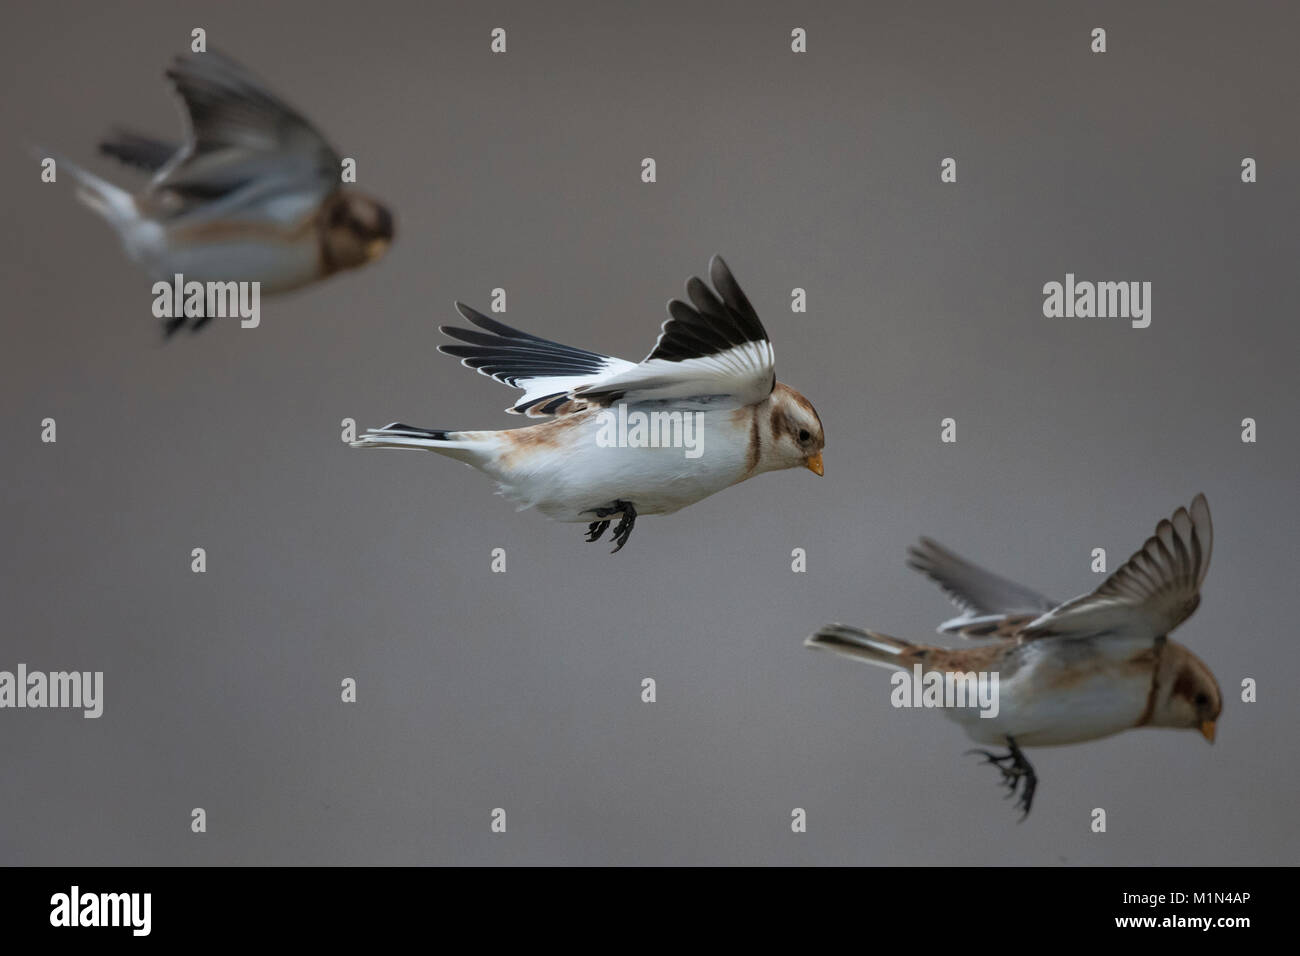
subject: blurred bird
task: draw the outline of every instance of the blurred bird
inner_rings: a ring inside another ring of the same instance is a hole
[[[65,159],[58,162],[78,179],[78,198],[110,222],[130,256],[156,280],[233,281],[259,282],[263,293],[285,292],[375,260],[385,252],[395,235],[392,215],[382,204],[341,184],[341,158],[312,125],[232,59],[214,51],[177,57],[166,73],[179,96],[188,126],[184,143],[176,144],[117,129],[99,144],[102,152],[153,174],[151,182],[135,196]],[[170,336],[186,319],[169,319],[166,330]],[[211,317],[202,317],[193,326],[201,327]]]
[[[991,642],[980,647],[959,649],[914,644],[894,637],[837,624],[824,628],[805,640],[809,647],[829,649],[876,665],[910,671],[918,664],[924,673],[998,673],[999,707],[995,717],[982,717],[974,707],[944,709],[978,743],[1008,746],[1007,754],[976,750],[999,769],[1011,795],[1024,782],[1017,805],[1028,815],[1038,780],[1021,747],[1080,743],[1141,726],[1194,729],[1213,743],[1222,702],[1219,686],[1209,668],[1190,651],[1167,636],[1196,610],[1212,550],[1212,526],[1206,497],[1197,494],[1189,510],[1180,507],[1170,519],[1162,520],[1144,546],[1094,591],[1061,604],[978,567],[924,537],[909,553],[909,565],[935,580],[964,613],[940,626],[939,631]]]
[[[459,459],[495,479],[502,493],[561,522],[589,522],[587,541],[598,541],[616,517],[620,518],[612,533],[616,553],[628,540],[638,515],[669,514],[762,472],[802,466],[822,476],[823,429],[815,409],[801,394],[775,381],[773,348],[755,311],[721,257],[714,256],[709,267],[714,290],[697,277],[686,284],[688,302],[672,300],[656,346],[640,364],[552,342],[512,328],[457,302],[459,314],[481,330],[443,327],[442,332],[466,344],[440,346],[440,351],[459,357],[465,365],[526,393],[508,412],[549,419],[541,424],[504,431],[451,431],[419,428],[399,423],[372,430],[352,444],[363,448],[420,448]],[[639,412],[679,417],[695,415],[702,446],[696,459],[684,455],[681,447],[616,447],[601,439],[612,418]]]

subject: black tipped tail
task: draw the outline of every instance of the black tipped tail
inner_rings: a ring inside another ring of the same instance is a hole
[[[474,456],[474,450],[481,444],[474,441],[471,433],[437,429],[425,429],[399,422],[394,422],[382,428],[370,430],[351,443],[353,447],[410,448],[429,450],[465,460],[471,460]]]
[[[916,645],[898,638],[841,624],[833,624],[822,628],[805,640],[805,646],[830,650],[880,666],[901,668],[905,669],[918,649]]]
[[[425,429],[412,426],[399,422],[395,422],[371,432],[415,438],[420,438],[435,441],[447,441],[451,433],[447,430]]]

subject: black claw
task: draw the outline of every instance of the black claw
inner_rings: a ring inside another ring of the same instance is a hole
[[[1037,784],[1037,779],[1031,768],[1026,777],[1025,785],[1021,795],[1021,799],[1018,805],[1023,811],[1020,821],[1022,822],[1029,814]]]
[[[620,519],[613,531],[611,538],[616,545],[611,553],[617,553],[627,542],[633,529],[637,515],[635,508],[629,501],[617,500],[610,505],[592,509],[587,512],[596,515],[599,520],[592,522],[589,526],[586,541],[593,542],[600,538],[612,522],[608,519],[614,515],[619,515]]]
[[[616,543],[616,547],[610,553],[617,553],[627,543],[634,526],[636,518],[636,511],[629,503],[622,514],[622,518],[613,531],[613,539]]]
[[[1019,798],[1015,804],[1016,808],[1022,810],[1021,822],[1027,817],[1031,807],[1037,784],[1037,778],[1033,768],[1013,739],[1008,736],[1009,753],[999,755],[984,749],[967,750],[966,755],[977,754],[984,756],[984,762],[993,764],[999,771],[1002,777],[1001,784],[1008,789],[1004,799],[1009,799],[1019,791]]]

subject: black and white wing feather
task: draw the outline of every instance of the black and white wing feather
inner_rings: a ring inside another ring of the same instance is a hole
[[[1181,507],[1168,519],[1162,520],[1141,548],[1093,592],[1070,601],[1032,621],[1021,633],[1024,640],[1052,637],[1114,634],[1146,640],[1157,640],[1166,636],[1194,612],[1200,601],[1200,588],[1208,570],[1213,545],[1213,530],[1206,496],[1199,493],[1188,508]]]
[[[440,346],[439,351],[461,358],[462,363],[526,393],[509,411],[535,417],[569,413],[592,406],[654,404],[683,409],[738,407],[761,402],[775,386],[773,349],[760,320],[721,257],[714,256],[710,270],[715,292],[697,277],[686,283],[690,304],[675,299],[669,304],[670,315],[652,352],[639,364],[547,340],[511,327],[457,302],[458,312],[478,330],[443,326],[440,331],[464,344]]]
[[[935,581],[955,605],[964,612],[961,616],[944,622],[938,629],[941,633],[955,633],[967,637],[1007,637],[1025,624],[1057,606],[1056,602],[1024,586],[995,574],[964,559],[928,538],[923,537],[908,552],[908,565]]]
[[[737,407],[759,403],[770,395],[775,385],[774,349],[757,314],[721,256],[714,256],[709,264],[713,290],[695,276],[685,286],[689,303],[674,299],[668,305],[670,315],[653,350],[641,363],[607,379],[575,389],[574,396],[602,405],[617,403],[661,403],[675,407]]]
[[[464,318],[483,331],[445,326],[440,331],[467,344],[439,346],[439,351],[460,358],[462,364],[507,385],[525,390],[524,396],[506,411],[531,417],[541,417],[571,410],[573,390],[583,385],[634,367],[631,362],[547,340],[511,327],[458,302],[455,307]]]

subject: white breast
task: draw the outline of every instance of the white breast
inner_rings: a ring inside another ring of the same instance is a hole
[[[1136,726],[1146,708],[1152,675],[1149,668],[1137,668],[1120,658],[1111,659],[1100,653],[1080,656],[1076,649],[1068,654],[1048,639],[1028,654],[1023,665],[1008,678],[999,680],[999,714],[994,718],[982,718],[974,711],[945,711],[953,719],[961,723],[971,738],[985,744],[1003,744],[1008,735],[1024,746],[1060,745],[1101,738]]]
[[[320,265],[319,253],[315,236],[311,235],[295,242],[241,240],[169,245],[160,248],[146,264],[156,279],[170,279],[178,272],[187,280],[206,281],[235,281],[260,282],[263,295],[291,290],[319,277]]]
[[[528,450],[515,456],[506,455],[500,463],[485,462],[482,469],[496,478],[503,493],[557,520],[577,522],[594,520],[588,510],[619,499],[633,502],[639,514],[669,514],[713,494],[746,477],[748,453],[746,443],[736,443],[732,412],[703,413],[701,454],[691,459],[683,447],[601,447],[599,422],[595,415],[585,417],[582,424],[563,433],[561,447]]]
[[[123,227],[122,237],[130,255],[144,266],[154,280],[172,280],[177,273],[193,281],[235,281],[258,282],[264,295],[288,291],[320,278],[321,265],[318,235],[312,225],[320,196],[303,193],[290,193],[262,200],[246,210],[235,205],[221,217],[219,229],[216,222],[193,226],[183,219],[176,222],[141,219]]]

